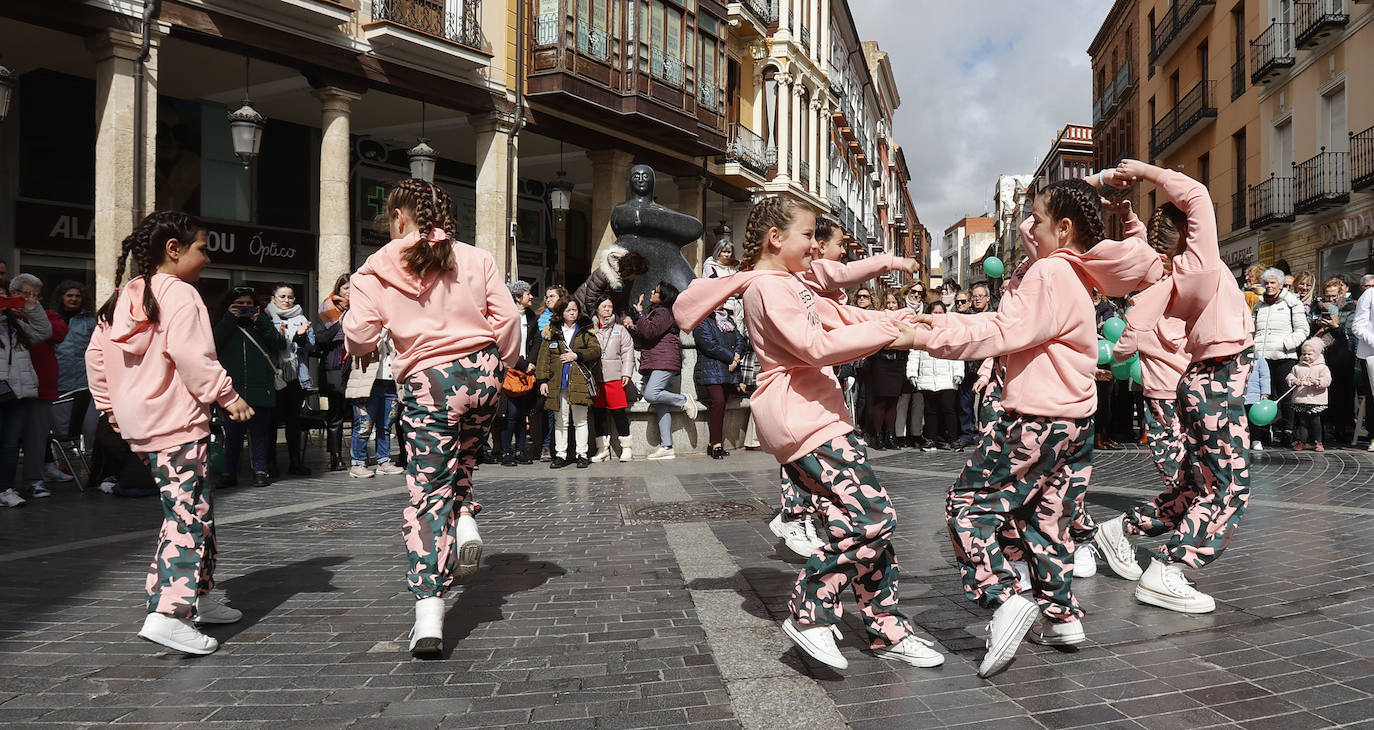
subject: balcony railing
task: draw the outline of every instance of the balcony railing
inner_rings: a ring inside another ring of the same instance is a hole
[[[1232,85],[1232,91],[1231,100],[1234,101],[1240,98],[1244,93],[1246,89],[1246,64],[1243,56],[1236,60],[1232,67],[1231,73]]]
[[[1260,229],[1280,223],[1293,221],[1295,217],[1293,207],[1293,178],[1271,176],[1271,178],[1249,189],[1250,225],[1252,229]]]
[[[1232,201],[1233,208],[1232,229],[1234,231],[1245,228],[1247,224],[1247,191],[1242,188],[1232,195]]]
[[[1149,60],[1152,65],[1158,65],[1175,46],[1202,18],[1204,13],[1215,5],[1215,0],[1182,0],[1170,9],[1151,30],[1151,48]]]
[[[1311,213],[1348,202],[1351,194],[1348,173],[1348,152],[1328,152],[1324,147],[1315,157],[1295,166],[1294,200],[1293,205],[1295,212],[1301,214]]]
[[[1374,126],[1356,134],[1351,134],[1350,141],[1351,167],[1351,186],[1353,190],[1361,190],[1374,186]]]
[[[1260,36],[1250,43],[1251,53],[1252,83],[1268,83],[1281,74],[1283,69],[1291,68],[1295,61],[1294,49],[1292,39],[1292,23],[1273,22]]]
[[[763,27],[767,27],[775,23],[778,18],[778,5],[777,0],[742,0],[743,7],[753,14]]]
[[[1215,96],[1216,81],[1203,80],[1193,87],[1175,106],[1153,125],[1151,139],[1151,153],[1153,157],[1161,157],[1174,146],[1192,136],[1206,120],[1215,119],[1218,113]]]
[[[719,112],[723,105],[724,99],[724,90],[709,81],[701,80],[698,84],[697,94],[698,106],[712,112]]]
[[[459,10],[446,10],[443,5],[423,0],[373,0],[372,16],[374,21],[388,21],[433,36],[464,45],[481,51],[484,45],[479,20],[481,13],[481,0],[462,0]]]
[[[684,80],[683,62],[681,58],[665,54],[655,48],[651,55],[651,74],[672,85],[681,86]]]
[[[1319,47],[1336,32],[1348,25],[1350,17],[1344,0],[1313,0],[1307,1],[1299,0],[1295,4],[1295,18],[1296,46],[1304,50]]]
[[[777,147],[770,146],[759,136],[739,123],[731,123],[729,127],[729,140],[727,144],[725,158],[727,162],[736,162],[762,176],[767,176],[770,170],[777,162]]]
[[[827,199],[832,215],[838,215],[845,205],[838,186],[835,183],[831,182],[827,184]]]
[[[811,32],[808,26],[803,25],[800,29],[800,41],[803,47],[810,50],[811,44]]]
[[[543,13],[538,16],[535,22],[535,34],[534,45],[539,46],[549,46],[558,44],[559,18],[559,13]]]
[[[811,167],[809,162],[803,160],[798,162],[798,172],[799,182],[802,187],[807,190],[811,190]]]
[[[1136,78],[1131,68],[1130,60],[1122,63],[1116,75],[1115,88],[1115,95],[1118,100],[1122,100],[1125,96],[1136,84]]]
[[[607,62],[610,58],[609,39],[606,30],[579,24],[577,31],[577,46],[580,53]]]

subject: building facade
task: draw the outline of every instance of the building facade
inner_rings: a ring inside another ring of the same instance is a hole
[[[1029,192],[1036,176],[1029,174],[1004,174],[999,176],[994,191],[992,213],[996,242],[993,251],[1003,262],[1008,275],[1024,256],[1020,240],[1020,224],[1028,215],[1028,210],[1031,205]],[[994,282],[994,288],[998,288],[1001,282]]]
[[[941,264],[942,282],[955,281],[963,288],[967,288],[972,282],[986,278],[982,272],[981,263],[985,257],[992,254],[997,239],[993,218],[985,216],[963,218],[945,230],[941,253],[942,259]]]

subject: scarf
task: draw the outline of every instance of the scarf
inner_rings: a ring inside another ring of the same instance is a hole
[[[298,304],[294,304],[291,308],[283,310],[278,307],[274,301],[269,300],[266,306],[266,309],[273,319],[279,322],[284,322],[302,316],[302,307]]]
[[[327,326],[337,323],[342,317],[347,310],[346,300],[341,296],[336,293],[331,292],[320,305],[319,312],[321,321]]]
[[[1281,293],[1271,296],[1267,294],[1262,295],[1262,298],[1265,303],[1272,305],[1278,301],[1283,291],[1279,292]]]
[[[736,328],[735,324],[731,318],[729,312],[722,308],[715,311],[715,320],[721,332],[724,333],[734,332]]]

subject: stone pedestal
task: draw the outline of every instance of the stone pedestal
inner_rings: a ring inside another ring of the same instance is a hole
[[[696,420],[689,419],[684,411],[678,410],[673,413],[673,433],[674,451],[680,455],[703,454],[710,444],[707,407],[703,404]],[[637,458],[641,458],[660,445],[660,440],[657,416],[652,406],[641,398],[631,405],[629,415],[632,445]],[[749,416],[749,399],[733,398],[727,401],[723,437],[726,450],[742,449]],[[683,368],[679,378],[675,378],[671,387],[673,391],[697,397],[693,374],[698,353],[690,335],[684,333],[682,349]],[[643,376],[636,372],[633,382],[634,396],[642,394]]]

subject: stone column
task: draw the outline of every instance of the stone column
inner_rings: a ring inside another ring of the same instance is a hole
[[[702,206],[707,182],[700,176],[674,177],[678,193],[678,210],[695,218],[702,218]],[[703,238],[683,248],[683,255],[696,273],[700,276],[705,258],[709,255],[703,242],[710,234],[708,225],[704,225]]]
[[[818,119],[818,153],[817,157],[818,177],[817,189],[822,197],[828,196],[828,187],[830,172],[830,149],[832,145],[830,132],[831,120],[827,102],[824,97],[819,100]]]
[[[349,180],[351,147],[350,136],[350,105],[361,98],[361,94],[334,87],[324,87],[313,90],[312,95],[321,103],[322,117],[319,169],[319,224],[317,290],[322,298],[330,293],[338,276],[352,271],[352,223],[350,209]]]
[[[778,160],[777,165],[778,177],[782,182],[791,179],[792,169],[789,160],[793,137],[792,128],[793,106],[793,96],[791,92],[792,77],[788,74],[778,73],[775,78],[778,85],[777,94],[777,150]]]
[[[507,252],[512,243],[507,215],[511,192],[508,187],[509,135],[514,120],[512,116],[499,113],[485,113],[469,116],[475,135],[477,168],[475,186],[476,221],[474,245],[492,254],[503,274],[509,277],[511,272],[507,271]],[[509,251],[511,268],[515,266],[515,251]],[[518,170],[518,148],[515,152]]]
[[[629,171],[635,161],[631,153],[616,149],[587,151],[586,155],[592,164],[594,185],[592,199],[591,229],[589,233],[589,240],[595,243],[595,252],[591,261],[594,268],[607,247],[614,243],[616,237],[610,226],[611,213],[615,206],[625,201],[628,194],[627,183]],[[563,256],[564,252],[560,251],[558,255]]]
[[[155,198],[155,145],[157,106],[157,33],[145,66],[144,109],[142,142],[144,166],[142,200],[138,201],[134,176],[137,141],[135,132],[136,62],[141,46],[141,35],[121,30],[110,30],[86,38],[86,45],[96,60],[96,110],[97,132],[95,150],[95,208],[94,212],[96,283],[96,302],[103,302],[113,290],[116,258],[122,249],[122,241],[134,229],[136,215],[152,212]]]
[[[799,78],[793,83],[792,93],[789,100],[791,116],[791,137],[792,143],[790,149],[794,149],[791,176],[794,181],[799,178],[799,166],[802,159],[801,151],[806,141],[801,139],[801,127],[802,115],[807,112],[802,101],[802,95],[805,91],[805,87]]]

